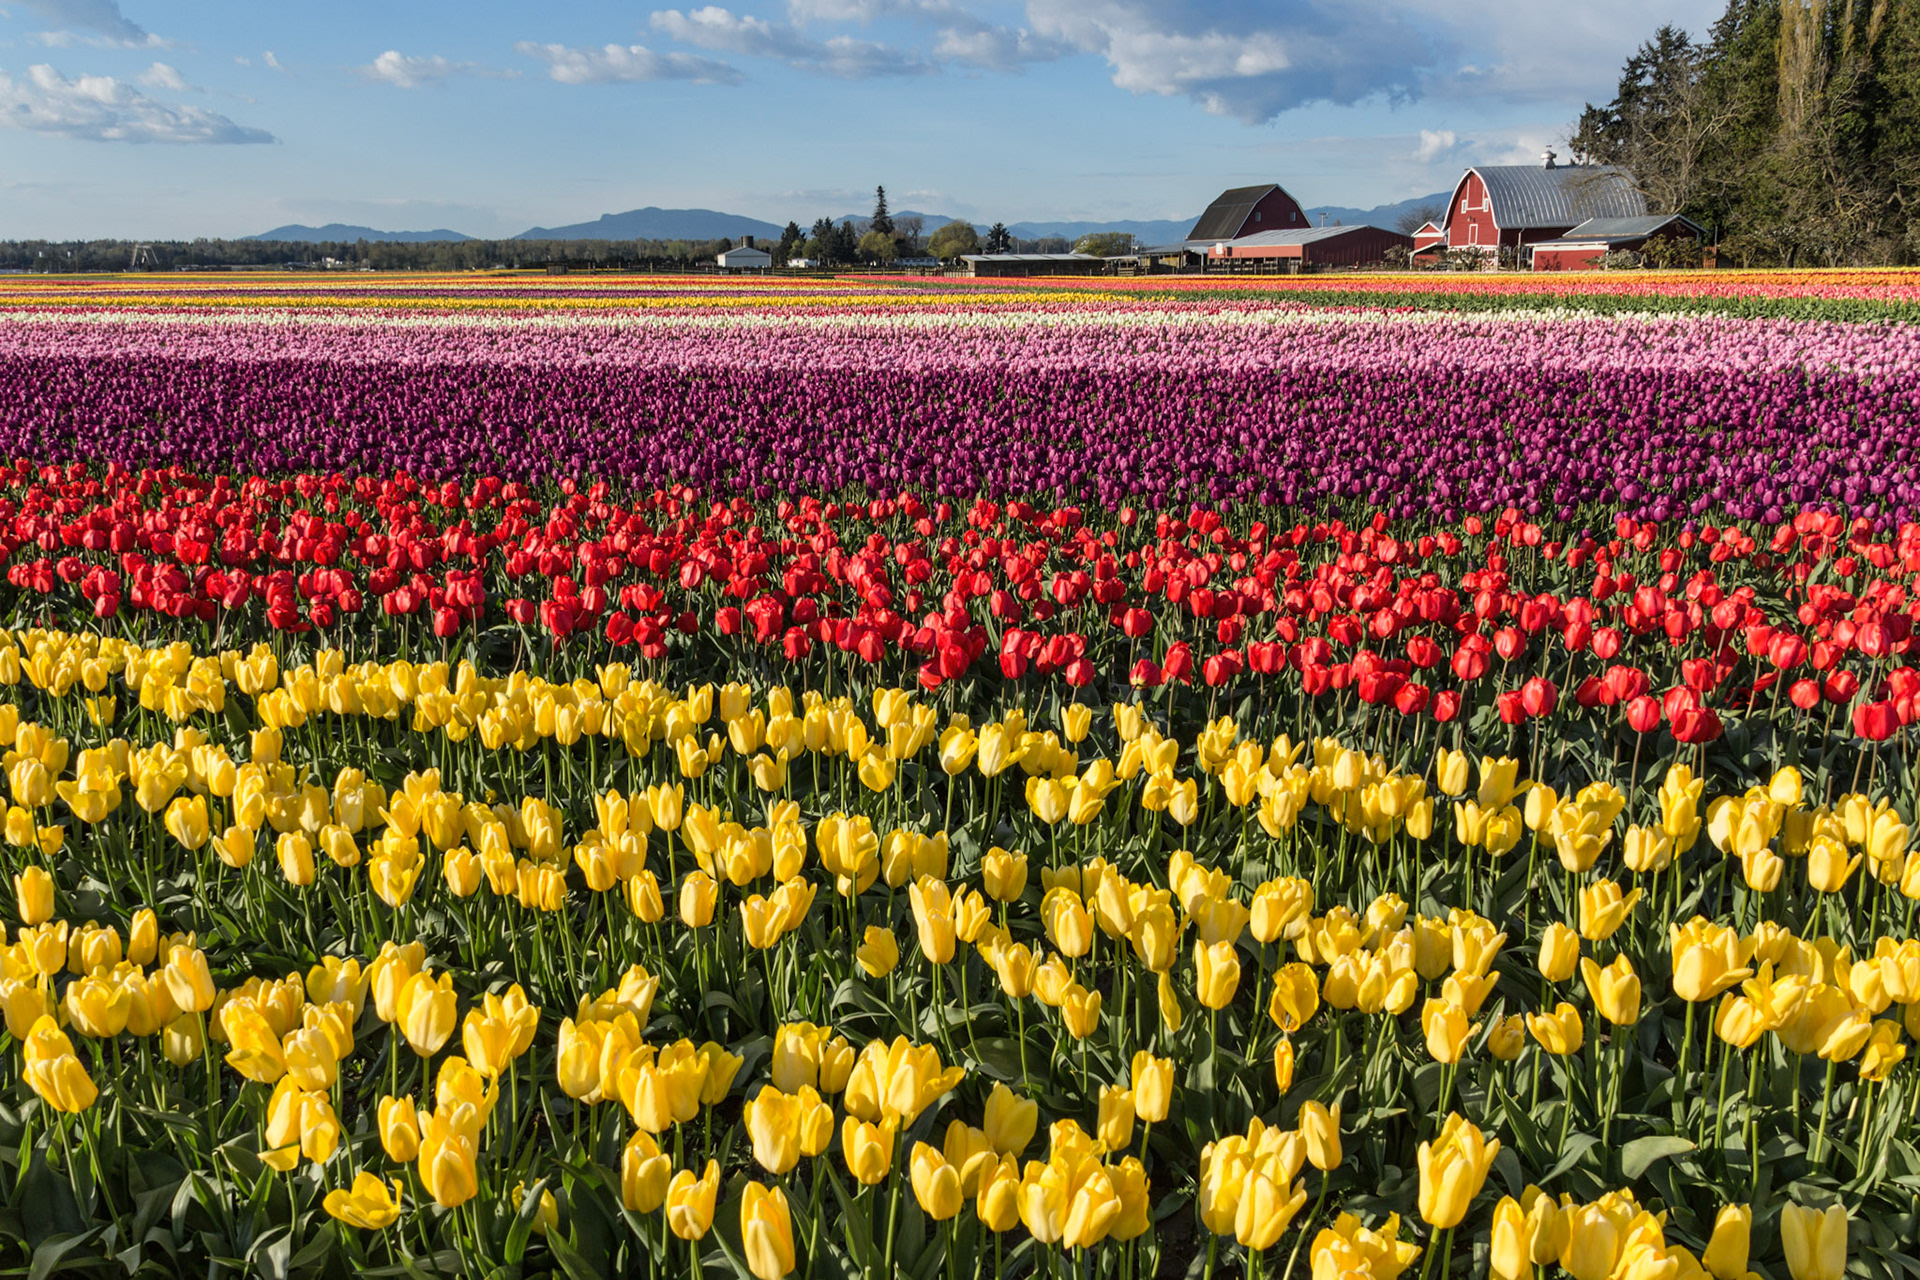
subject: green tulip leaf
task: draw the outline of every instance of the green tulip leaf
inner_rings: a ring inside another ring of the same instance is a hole
[[[1694,1150],[1697,1145],[1688,1139],[1675,1136],[1650,1135],[1629,1141],[1621,1148],[1620,1162],[1623,1175],[1629,1179],[1639,1179],[1651,1164],[1659,1160]]]

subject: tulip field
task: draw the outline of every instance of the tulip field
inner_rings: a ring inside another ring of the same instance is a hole
[[[1920,272],[984,281],[603,276],[156,276],[0,280],[0,863],[0,1271],[35,1276],[913,1277],[1714,1280],[1920,1277],[1920,753],[1920,662]]]

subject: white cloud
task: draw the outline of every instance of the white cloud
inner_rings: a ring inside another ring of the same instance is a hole
[[[1433,97],[1575,104],[1582,99],[1611,99],[1624,60],[1664,22],[1700,33],[1725,9],[1724,0],[1621,0],[1605,5],[1589,5],[1560,0],[1504,8],[1497,21],[1462,20],[1459,9],[1443,0],[1407,0],[1406,10],[1418,19],[1455,30],[1461,50],[1472,49],[1473,62],[1462,59],[1427,84]]]
[[[273,136],[262,130],[238,125],[227,117],[203,108],[161,102],[110,76],[85,76],[69,79],[47,64],[32,66],[24,78],[17,80],[0,71],[0,126],[84,140],[185,144],[237,144],[274,142]]]
[[[1254,0],[1027,0],[1028,18],[1039,35],[1103,57],[1111,67],[1113,84],[1136,93],[1189,97],[1210,112],[1258,123],[1310,102],[1355,103],[1369,98],[1408,96],[1424,81],[1445,40],[1402,20],[1399,7],[1380,0],[1315,0],[1282,8]]]
[[[653,12],[649,21],[654,29],[676,41],[716,52],[781,60],[794,67],[843,79],[862,79],[876,76],[922,74],[934,68],[918,54],[846,35],[836,35],[823,40],[815,39],[791,24],[772,22],[711,5],[685,12],[673,9]]]
[[[455,62],[441,56],[410,56],[391,49],[382,53],[366,66],[357,69],[358,74],[365,80],[384,83],[402,89],[437,87],[453,76],[477,72],[476,64]]]
[[[1411,158],[1418,163],[1430,163],[1454,150],[1458,144],[1456,134],[1451,130],[1432,130],[1422,129],[1419,134],[1420,140]]]
[[[792,22],[824,21],[869,23],[881,17],[899,17],[945,19],[959,18],[969,22],[978,21],[948,0],[788,0],[787,7]]]
[[[976,27],[948,27],[940,30],[934,49],[935,60],[955,63],[984,70],[1003,71],[1014,70],[1030,63],[1055,60],[1072,51],[1070,46],[1058,40],[1042,38],[1026,30],[985,25]]]
[[[286,69],[278,60],[273,51],[268,50],[263,53],[263,60],[266,66],[276,71],[286,72]]]
[[[641,45],[624,46],[611,43],[599,49],[573,47],[555,43],[543,44],[522,41],[514,49],[523,56],[546,62],[549,76],[558,83],[579,84],[680,80],[702,83],[737,83],[744,79],[738,70],[722,62],[683,53],[657,53]]]
[[[176,92],[187,92],[193,89],[173,66],[156,60],[147,70],[136,77],[138,83],[147,88],[166,90]]]
[[[59,38],[76,28],[94,32],[104,38],[103,43],[127,46],[158,46],[164,42],[124,16],[116,0],[23,0],[27,8],[59,26],[60,32],[46,34],[43,43],[66,44],[71,40]]]

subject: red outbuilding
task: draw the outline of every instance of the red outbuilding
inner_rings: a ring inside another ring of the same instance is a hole
[[[1409,248],[1414,241],[1404,234],[1368,225],[1310,227],[1259,233],[1212,245],[1207,252],[1207,266],[1229,267],[1239,263],[1258,262],[1272,266],[1287,266],[1299,269],[1315,266],[1361,266],[1382,263],[1391,247]]]
[[[1445,230],[1449,249],[1477,249],[1491,255],[1507,247],[1524,258],[1534,244],[1563,237],[1576,226],[1595,218],[1644,218],[1647,214],[1646,198],[1633,185],[1627,171],[1615,165],[1558,165],[1550,150],[1541,166],[1479,166],[1468,170],[1458,182],[1449,204]]]
[[[1535,272],[1597,269],[1606,253],[1617,251],[1643,252],[1653,241],[1673,241],[1699,246],[1706,237],[1705,229],[1682,215],[1671,214],[1632,218],[1594,218],[1574,227],[1564,237],[1535,244],[1531,255]]]

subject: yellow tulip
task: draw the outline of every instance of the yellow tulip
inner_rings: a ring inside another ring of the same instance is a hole
[[[1019,898],[1023,892],[1028,878],[1028,862],[1025,854],[996,847],[990,849],[982,861],[983,882],[986,893],[997,901],[1006,902]]]
[[[1792,1203],[1782,1206],[1780,1224],[1782,1245],[1792,1280],[1841,1280],[1848,1260],[1849,1215],[1844,1205],[1834,1204],[1822,1212]]]
[[[779,1280],[793,1270],[795,1265],[795,1249],[790,1211],[784,1192],[778,1187],[770,1188],[756,1182],[748,1182],[743,1190],[740,1212],[740,1236],[748,1267],[757,1280]]]
[[[430,1057],[437,1053],[451,1037],[455,1028],[456,1000],[451,974],[443,974],[437,982],[431,974],[422,972],[410,978],[398,997],[396,1024],[410,1047],[421,1057]]]
[[[878,1124],[866,1122],[849,1115],[844,1118],[841,1133],[844,1158],[851,1176],[865,1185],[877,1185],[886,1178],[892,1164],[896,1121],[890,1118]]]
[[[1131,1090],[1102,1084],[1099,1096],[1097,1130],[1099,1139],[1109,1152],[1123,1150],[1130,1142],[1135,1115],[1134,1099]]]
[[[661,1152],[654,1138],[643,1131],[634,1134],[623,1150],[621,1169],[621,1192],[623,1206],[630,1211],[643,1214],[653,1212],[665,1202],[671,1174],[670,1158]]]
[[[1169,1114],[1174,1081],[1174,1065],[1171,1059],[1155,1057],[1145,1049],[1136,1052],[1131,1061],[1129,1081],[1136,1117],[1149,1124],[1164,1121]]]
[[[1020,1221],[1020,1197],[1021,1177],[1018,1162],[1009,1156],[982,1170],[976,1200],[976,1214],[982,1226],[995,1233],[1006,1232]]]
[[[1494,1212],[1490,1245],[1489,1274],[1492,1280],[1531,1280],[1533,1269],[1526,1233],[1526,1218],[1519,1202],[1506,1195],[1497,1204]]]
[[[1438,1138],[1419,1145],[1416,1154],[1420,1177],[1418,1204],[1422,1218],[1436,1229],[1456,1226],[1464,1217],[1469,1204],[1479,1192],[1501,1144],[1497,1140],[1487,1141],[1479,1129],[1456,1114],[1450,1114]]]
[[[1300,1029],[1317,1011],[1320,1001],[1319,984],[1310,966],[1301,962],[1292,962],[1279,969],[1274,976],[1274,989],[1268,1005],[1268,1015],[1282,1031],[1291,1033]]]
[[[1340,1134],[1340,1105],[1337,1101],[1331,1109],[1316,1101],[1309,1101],[1302,1106],[1298,1119],[1298,1126],[1306,1144],[1307,1159],[1317,1170],[1328,1171],[1339,1168],[1343,1161],[1343,1152]]]
[[[1578,897],[1581,936],[1591,942],[1604,941],[1619,929],[1642,896],[1642,891],[1637,888],[1623,896],[1617,884],[1610,880],[1601,880],[1580,891]]]
[[[714,878],[704,871],[697,870],[690,873],[683,882],[678,896],[679,912],[682,923],[691,928],[700,928],[711,924],[718,898],[718,888]]]
[[[711,1227],[716,1207],[720,1173],[717,1161],[710,1159],[704,1171],[698,1178],[689,1170],[683,1169],[674,1174],[668,1185],[665,1202],[669,1227],[675,1236],[684,1240],[698,1240],[704,1237]]]
[[[24,872],[14,875],[17,908],[21,924],[29,926],[37,926],[52,918],[55,904],[54,882],[50,874],[41,866],[31,865]]]
[[[1590,996],[1603,1017],[1617,1025],[1633,1025],[1639,1020],[1641,1009],[1641,986],[1629,960],[1623,953],[1604,969],[1590,959],[1581,960],[1582,974]]]
[[[1102,1002],[1102,993],[1097,990],[1090,991],[1075,982],[1063,993],[1060,1008],[1069,1033],[1077,1040],[1083,1040],[1092,1033],[1098,1023]]]
[[[1223,942],[1212,945],[1196,941],[1194,953],[1196,972],[1196,995],[1203,1007],[1215,1010],[1224,1008],[1231,1002],[1239,984],[1240,967],[1236,951],[1232,943]]]
[[[1700,1256],[1700,1262],[1716,1280],[1744,1280],[1748,1273],[1752,1219],[1752,1209],[1746,1205],[1728,1205],[1721,1208],[1716,1218],[1710,1240]]]
[[[1561,1002],[1549,1013],[1526,1015],[1528,1029],[1545,1051],[1556,1056],[1566,1056],[1579,1052],[1584,1045],[1584,1022],[1578,1009],[1570,1003]]]
[[[1468,1038],[1477,1027],[1470,1024],[1469,1017],[1463,1009],[1447,999],[1429,999],[1423,1008],[1421,1021],[1429,1053],[1438,1063],[1451,1064],[1458,1062]]]
[[[910,1157],[910,1180],[916,1199],[923,1211],[935,1222],[944,1221],[957,1215],[964,1202],[960,1174],[938,1149],[924,1142],[917,1142]]]
[[[398,1221],[400,1193],[398,1181],[389,1185],[370,1172],[362,1171],[356,1175],[350,1189],[334,1189],[325,1196],[323,1205],[329,1215],[351,1227],[366,1230],[380,1230]]]
[[[1295,1052],[1291,1040],[1283,1037],[1275,1047],[1274,1056],[1274,1071],[1279,1092],[1284,1096],[1291,1088],[1295,1067]]]
[[[871,977],[883,977],[899,963],[899,949],[897,941],[892,931],[880,926],[867,926],[861,946],[856,949],[855,957],[861,968]]]
[[[1273,1247],[1306,1203],[1307,1197],[1304,1179],[1295,1181],[1290,1190],[1284,1182],[1273,1177],[1271,1167],[1257,1163],[1247,1177],[1236,1208],[1234,1230],[1235,1238],[1248,1250],[1264,1250]]]
[[[1022,1098],[1002,1083],[996,1082],[986,1104],[983,1126],[989,1145],[997,1154],[1017,1156],[1023,1153],[1036,1132],[1039,1114],[1038,1102]]]

